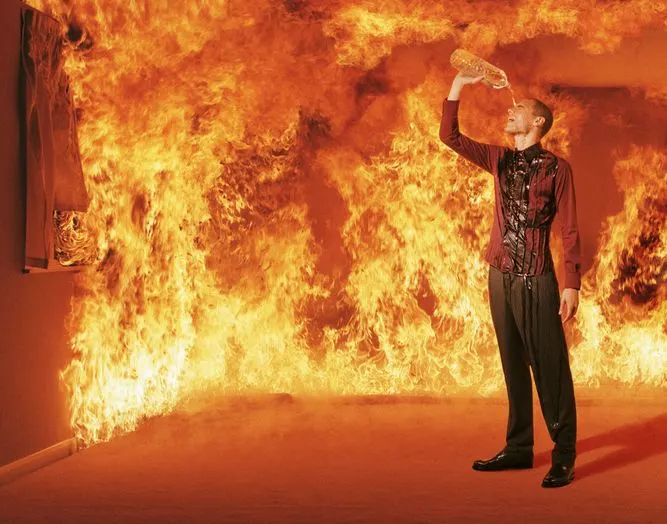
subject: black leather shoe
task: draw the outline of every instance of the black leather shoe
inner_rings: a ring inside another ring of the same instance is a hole
[[[542,482],[542,487],[547,488],[552,488],[566,486],[574,479],[574,466],[572,465],[558,463],[554,463]]]
[[[487,460],[477,460],[473,462],[472,469],[479,471],[499,471],[513,469],[530,469],[533,465],[533,455],[528,453],[520,453],[503,450],[492,458]]]

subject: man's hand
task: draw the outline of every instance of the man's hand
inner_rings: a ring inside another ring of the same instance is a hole
[[[455,76],[453,83],[457,83],[462,86],[466,85],[479,83],[484,77],[482,76],[472,76],[468,75],[461,71]]]
[[[455,77],[452,83],[450,91],[448,96],[448,100],[454,101],[459,100],[461,91],[464,86],[478,83],[485,77],[481,76],[472,76],[459,72]]]
[[[573,318],[578,308],[579,302],[579,290],[571,288],[567,288],[563,290],[559,311],[563,324]]]

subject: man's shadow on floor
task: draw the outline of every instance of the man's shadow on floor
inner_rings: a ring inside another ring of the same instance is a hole
[[[648,420],[623,426],[601,434],[585,438],[577,442],[577,459],[581,458],[587,452],[605,448],[611,448],[609,453],[588,463],[576,467],[576,477],[580,479],[620,468],[667,452],[667,413]],[[551,460],[551,452],[536,454],[534,462],[535,467],[550,464]]]

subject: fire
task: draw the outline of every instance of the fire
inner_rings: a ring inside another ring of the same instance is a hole
[[[577,358],[573,363],[573,373],[595,385],[605,376],[622,383],[640,383],[664,387],[667,383],[667,290],[664,285],[667,267],[667,155],[663,152],[634,148],[629,157],[617,161],[613,175],[624,194],[625,204],[622,212],[609,218],[603,232],[595,265],[582,290],[582,298],[590,301],[590,306],[583,311],[582,320],[578,326],[581,342],[577,347]]]
[[[33,5],[57,16],[72,43],[67,65],[80,111],[79,136],[91,205],[84,219],[99,254],[91,269],[80,274],[71,317],[73,359],[62,375],[71,397],[72,426],[87,444],[133,429],[142,418],[164,413],[188,395],[257,391],[312,393],[491,394],[502,385],[486,294],[486,266],[481,257],[491,224],[492,179],[444,148],[436,137],[441,105],[451,73],[442,42],[452,37],[472,51],[487,55],[500,46],[553,34],[574,37],[589,52],[612,51],[624,38],[663,23],[665,9],[650,1],[610,2],[594,6],[571,0],[527,0],[499,7],[498,2],[466,2],[240,1],[145,2],[32,0]],[[594,386],[610,379],[626,384],[667,385],[665,254],[666,183],[663,152],[638,149],[616,163],[615,176],[626,197],[623,212],[608,219],[594,267],[585,277],[579,320],[570,332],[575,381]],[[587,113],[582,104],[564,95],[552,95],[517,64],[511,79],[552,104],[559,116],[545,146],[567,156]],[[502,125],[489,125],[487,114],[502,115],[509,98],[503,93],[487,94],[462,110],[468,133],[490,141],[502,142]]]

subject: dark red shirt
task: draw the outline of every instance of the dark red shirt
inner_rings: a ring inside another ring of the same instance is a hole
[[[494,176],[495,199],[494,218],[486,259],[493,266],[502,271],[525,275],[538,275],[554,270],[549,241],[551,224],[557,214],[560,220],[565,266],[565,288],[579,289],[581,281],[581,254],[579,230],[577,225],[575,193],[570,164],[565,160],[542,148],[541,144],[535,144],[522,152],[506,147],[479,143],[460,133],[458,122],[458,112],[459,102],[446,100],[443,105],[443,114],[440,129],[440,138],[448,147]]]

